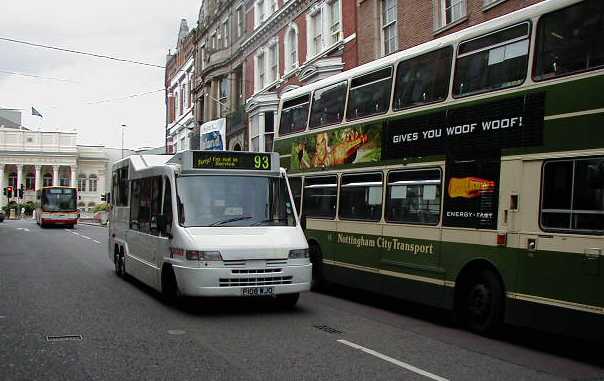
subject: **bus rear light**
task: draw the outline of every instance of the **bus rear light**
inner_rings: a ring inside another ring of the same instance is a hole
[[[498,233],[496,238],[497,246],[502,246],[502,247],[507,245],[507,233]]]

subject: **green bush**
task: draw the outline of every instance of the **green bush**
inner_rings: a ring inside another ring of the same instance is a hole
[[[111,208],[110,207],[108,203],[99,203],[101,204],[97,204],[94,209],[94,212],[107,211]]]
[[[24,210],[24,212],[26,216],[31,216],[36,208],[37,207],[37,203],[30,201],[23,203],[19,204],[14,201],[11,201],[10,203],[2,207],[2,208],[7,216],[10,214],[10,209],[15,209],[15,213],[16,215],[20,215],[22,207]]]

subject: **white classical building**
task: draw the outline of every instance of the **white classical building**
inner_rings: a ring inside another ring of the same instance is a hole
[[[23,201],[35,201],[35,191],[44,186],[57,185],[78,186],[78,207],[83,213],[91,212],[97,203],[101,202],[101,194],[109,192],[111,180],[111,163],[121,158],[121,150],[109,148],[102,146],[87,146],[77,145],[77,132],[69,132],[33,131],[11,128],[0,128],[0,189],[10,186],[18,190],[23,183],[25,189]],[[9,201],[5,195],[0,194],[0,206],[6,205]],[[128,156],[132,151],[126,150]]]

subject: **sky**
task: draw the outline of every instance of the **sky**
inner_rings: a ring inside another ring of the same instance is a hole
[[[33,130],[45,130],[78,131],[78,144],[121,147],[121,125],[125,124],[124,147],[163,146],[165,133],[164,69],[113,61],[23,45],[0,40],[0,108],[23,109],[23,125]],[[181,18],[187,19],[191,30],[195,26],[201,0],[179,0],[171,2],[140,0],[107,0],[91,2],[78,0],[26,1],[5,2],[0,13],[0,38],[7,38],[128,59],[164,66],[169,48],[174,52]],[[42,118],[30,115],[32,106],[42,114]],[[42,77],[35,78],[5,73],[11,72]],[[126,99],[129,95],[153,92],[154,93]]]

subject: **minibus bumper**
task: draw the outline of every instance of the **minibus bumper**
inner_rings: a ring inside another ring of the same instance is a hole
[[[262,288],[271,287],[273,295],[296,293],[302,292],[310,290],[312,275],[312,264],[305,265],[290,265],[282,268],[282,272],[270,274],[233,274],[230,268],[194,268],[177,266],[173,265],[173,269],[175,274],[179,290],[181,294],[189,296],[230,297],[242,296],[242,288]],[[249,279],[266,278],[278,278],[276,277],[286,278],[289,284],[281,284],[276,281],[270,284],[260,283],[256,284]],[[233,286],[232,284],[238,282],[246,282],[246,286]]]

